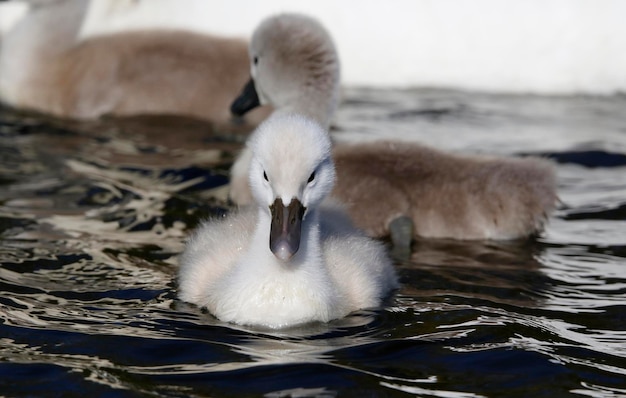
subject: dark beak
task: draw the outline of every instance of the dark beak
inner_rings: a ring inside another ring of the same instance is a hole
[[[236,116],[242,116],[249,111],[261,105],[255,87],[254,80],[250,79],[243,89],[239,96],[233,102],[230,109],[232,114]]]
[[[288,260],[298,251],[301,238],[301,226],[304,213],[306,209],[299,200],[293,198],[288,206],[284,206],[282,199],[277,198],[274,203],[270,207],[272,218],[270,234],[270,249],[278,258],[284,261]]]

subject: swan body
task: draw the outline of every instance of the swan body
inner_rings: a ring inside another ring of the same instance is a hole
[[[249,64],[246,41],[238,39],[217,37],[179,30],[150,30],[122,32],[80,39],[80,30],[89,6],[89,0],[53,0],[42,2],[32,1],[30,10],[2,39],[0,55],[0,101],[11,106],[75,119],[94,119],[104,115],[127,116],[141,114],[172,114],[188,116],[219,123],[228,123],[232,118],[228,110],[229,105],[249,76]],[[247,118],[253,126],[267,115],[266,110]]]
[[[541,229],[556,202],[554,169],[551,161],[535,158],[500,158],[485,156],[470,156],[444,152],[415,143],[384,141],[366,143],[337,145],[333,153],[336,164],[339,181],[352,181],[351,184],[337,184],[332,196],[344,201],[347,209],[356,220],[356,224],[370,235],[379,237],[391,235],[392,231],[390,225],[398,218],[407,217],[413,220],[413,233],[417,236],[432,238],[511,240],[525,237]]]
[[[323,322],[342,317],[355,310],[378,306],[386,295],[397,286],[394,270],[382,245],[353,227],[348,217],[338,205],[323,201],[334,185],[335,171],[331,156],[331,144],[326,132],[316,123],[300,115],[273,115],[258,128],[250,139],[251,157],[248,177],[255,202],[249,207],[240,209],[222,219],[207,221],[192,235],[180,259],[179,284],[179,299],[206,308],[219,319],[228,322],[277,328],[317,321]]]
[[[554,166],[546,160],[534,158],[513,158],[477,157],[448,153],[417,144],[388,141],[376,141],[367,143],[336,144],[333,153],[339,179],[332,195],[345,205],[356,225],[374,237],[391,236],[393,243],[407,247],[413,237],[468,239],[514,239],[527,237],[540,231],[557,201]],[[271,104],[277,111],[307,112],[326,127],[336,107],[339,89],[338,58],[329,36],[318,23],[300,15],[284,14],[266,19],[253,34],[249,49],[253,79],[232,106],[233,114],[243,114],[255,104]],[[231,171],[231,197],[238,204],[248,203],[252,197],[244,183],[243,165],[249,160],[249,154],[245,149]],[[301,36],[317,39],[301,45],[287,38]],[[315,54],[320,61],[304,54]]]

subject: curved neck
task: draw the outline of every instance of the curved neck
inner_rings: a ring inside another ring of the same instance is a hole
[[[27,13],[6,35],[3,39],[3,52],[8,53],[13,57],[23,54],[29,56],[36,54],[41,57],[60,53],[75,44],[76,40],[89,5],[89,0],[51,0],[46,2],[34,2]]]
[[[31,7],[23,18],[9,31],[2,38],[2,47],[0,51],[0,98],[7,103],[20,105],[20,98],[26,95],[23,90],[25,82],[31,82],[30,86],[35,86],[42,83],[32,84],[32,80],[53,75],[45,68],[53,68],[55,64],[55,58],[76,44],[82,21],[89,4],[89,0],[59,0],[37,1],[32,0]]]
[[[281,107],[274,112],[277,114],[300,114],[308,117],[316,121],[327,131],[328,131],[338,103],[338,96],[333,93],[327,93],[320,90],[315,90],[311,89],[306,91],[296,100],[285,106]]]
[[[316,121],[328,132],[330,124],[339,103],[340,89],[340,67],[334,51],[328,57],[324,58],[324,62],[321,62],[301,68],[307,73],[299,83],[289,91],[289,95],[281,99],[281,103],[276,106],[278,113],[295,113],[302,114]]]

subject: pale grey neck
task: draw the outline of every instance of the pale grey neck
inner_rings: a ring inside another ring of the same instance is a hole
[[[35,53],[42,57],[63,52],[75,44],[89,5],[89,0],[51,0],[44,2],[34,1],[26,15],[6,35],[4,45],[12,47],[12,54],[19,54],[20,50],[25,53]]]
[[[332,119],[336,110],[338,103],[339,92],[338,83],[333,82],[328,82],[325,86],[311,85],[302,87],[298,90],[293,100],[279,106],[277,112],[282,114],[291,113],[295,113],[304,115],[316,121],[327,131],[328,131]]]
[[[327,131],[328,131],[334,112],[334,106],[331,107],[322,103],[325,101],[303,100],[296,103],[282,107],[275,113],[284,114],[301,114],[310,118],[316,121]]]

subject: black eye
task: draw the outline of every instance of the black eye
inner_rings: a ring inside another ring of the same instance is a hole
[[[259,64],[258,63],[258,58],[256,55],[253,59],[254,66],[255,65]]]
[[[312,182],[314,180],[315,176],[315,172],[313,172],[310,176],[308,180],[308,183]]]
[[[264,170],[263,175],[264,179],[269,182],[266,172]]]

